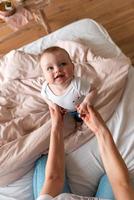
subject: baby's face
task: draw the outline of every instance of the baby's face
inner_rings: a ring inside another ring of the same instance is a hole
[[[70,59],[68,54],[62,50],[58,50],[58,51],[50,53],[45,52],[41,59],[41,66],[46,80],[48,84],[62,85],[66,84],[70,82],[74,74],[74,66]]]

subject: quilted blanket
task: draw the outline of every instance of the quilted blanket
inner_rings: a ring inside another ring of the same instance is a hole
[[[41,86],[43,84],[44,80],[41,69],[39,65],[39,55],[35,55],[27,54],[21,51],[13,50],[0,59],[0,186],[4,186],[18,179],[30,170],[33,166],[34,162],[42,153],[47,153],[49,146],[49,139],[51,127],[51,122],[47,104],[45,103],[40,94]],[[75,66],[75,74],[86,79],[94,84],[98,91],[97,100],[96,98],[95,106],[101,114],[105,121],[106,121],[110,118],[117,106],[124,91],[128,73],[129,66],[131,65],[130,60],[121,52],[119,56],[111,58],[104,58],[97,56],[95,56],[88,46],[83,45],[77,42],[69,41],[60,41],[55,45],[63,47],[67,50],[70,55]],[[64,125],[65,150],[67,154],[79,147],[93,137],[93,135],[88,128],[84,124],[77,129],[73,120],[70,116],[66,115]]]

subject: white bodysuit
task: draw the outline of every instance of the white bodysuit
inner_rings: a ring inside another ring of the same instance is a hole
[[[41,195],[35,200],[49,200],[53,199],[53,197],[47,194],[43,195]]]
[[[59,96],[54,94],[52,90],[49,87],[49,86],[46,81],[43,84],[41,92],[42,97],[46,98],[56,104],[65,109],[69,112],[72,112],[76,110],[75,106],[83,100],[84,98],[89,92],[91,88],[91,86],[89,82],[84,80],[79,77],[75,77],[71,82],[69,86],[67,88],[64,94]]]
[[[77,199],[81,200],[79,199],[84,200],[110,200],[108,199],[104,199],[92,197],[84,197],[71,194],[67,193],[69,194],[64,193],[62,194],[61,194],[58,196],[54,198],[51,196],[47,194],[39,196],[36,200],[50,200],[54,199],[57,200],[55,199],[60,200],[79,200]]]

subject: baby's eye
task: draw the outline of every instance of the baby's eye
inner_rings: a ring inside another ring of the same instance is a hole
[[[63,62],[59,64],[59,67],[63,67],[67,64],[64,62]]]
[[[47,71],[52,71],[53,69],[52,65],[51,67],[50,65],[48,68],[47,66]]]

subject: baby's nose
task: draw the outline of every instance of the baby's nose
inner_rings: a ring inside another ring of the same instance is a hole
[[[56,67],[55,70],[56,74],[57,73],[61,71],[61,68],[60,67]]]

